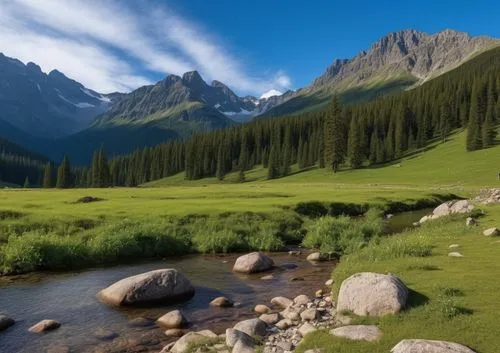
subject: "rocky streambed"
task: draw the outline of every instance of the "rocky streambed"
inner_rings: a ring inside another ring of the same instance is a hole
[[[306,260],[306,254],[272,253],[276,268],[270,271],[250,275],[232,272],[237,255],[219,256],[185,256],[178,258],[132,265],[96,269],[62,274],[52,273],[41,273],[0,279],[0,311],[16,321],[15,325],[0,333],[0,346],[3,351],[11,353],[22,352],[159,352],[166,345],[177,338],[165,336],[164,331],[155,321],[168,312],[177,309],[181,310],[189,321],[189,325],[185,331],[210,329],[217,334],[221,334],[238,321],[257,317],[253,310],[257,304],[269,302],[273,297],[284,295],[292,297],[302,294],[313,296],[316,289],[324,287],[324,282],[330,275],[334,264],[330,262],[313,263]],[[101,302],[96,295],[100,290],[123,278],[161,268],[176,268],[188,277],[196,289],[196,293],[191,300],[171,306],[159,304],[136,307],[112,307]],[[45,334],[37,334],[27,331],[30,327],[45,319],[55,320],[62,325],[55,330]],[[210,302],[221,295],[237,304],[230,308],[211,307]]]

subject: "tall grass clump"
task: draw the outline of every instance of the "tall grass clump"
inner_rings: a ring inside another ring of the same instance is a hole
[[[328,216],[319,218],[311,223],[307,229],[307,234],[304,239],[303,244],[305,247],[318,249],[323,252],[338,257],[355,251],[364,247],[374,238],[380,235],[382,231],[381,220],[377,211],[372,211],[363,219],[354,219],[346,216],[334,217]]]

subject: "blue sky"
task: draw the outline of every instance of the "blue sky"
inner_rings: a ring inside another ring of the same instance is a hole
[[[432,33],[448,28],[469,32],[473,35],[485,35],[500,37],[498,22],[500,1],[420,1],[410,6],[401,1],[277,1],[267,0],[241,1],[231,0],[46,0],[0,0],[0,52],[24,61],[35,61],[46,71],[56,69],[100,92],[127,91],[160,80],[169,73],[180,74],[189,70],[198,69],[207,81],[217,79],[227,84],[239,94],[260,94],[272,88],[280,90],[301,88],[323,72],[335,58],[350,58],[389,32],[410,28]]]

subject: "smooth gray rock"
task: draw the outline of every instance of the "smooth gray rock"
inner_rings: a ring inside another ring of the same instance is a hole
[[[351,340],[355,340],[376,341],[381,337],[382,333],[377,326],[373,325],[352,325],[348,326],[338,327],[330,331],[332,335],[339,337],[343,337]]]
[[[265,322],[268,326],[276,324],[280,319],[280,317],[278,313],[272,313],[270,314],[261,314],[263,315],[259,316],[259,319]]]
[[[367,272],[356,274],[343,281],[339,293],[337,307],[338,312],[345,310],[351,311],[355,314],[361,316],[380,316],[397,313],[405,307],[408,294],[408,289],[402,281],[397,276]]]
[[[238,341],[242,340],[246,341],[249,345],[253,345],[253,339],[251,336],[244,332],[236,329],[230,328],[226,330],[225,340],[226,344],[227,347],[232,348],[235,346]]]
[[[11,318],[4,315],[0,315],[0,332],[3,331],[12,326],[15,324],[15,321]]]
[[[157,320],[157,323],[161,326],[165,328],[175,329],[183,327],[187,324],[187,320],[180,310],[174,310],[164,315]]]
[[[241,256],[237,259],[233,268],[233,271],[243,273],[255,273],[269,270],[274,267],[274,262],[271,258],[264,254],[257,252],[252,253]]]
[[[141,274],[123,279],[106,288],[99,292],[98,297],[107,304],[116,306],[125,305],[144,304],[144,303],[177,301],[183,299],[189,299],[194,295],[195,289],[189,280],[180,272],[174,269],[161,269]]]
[[[391,351],[391,353],[477,353],[469,348],[463,345],[451,342],[443,341],[430,340],[416,339],[410,339],[399,342]]]
[[[294,304],[297,305],[308,305],[306,304],[312,300],[306,295],[298,295],[294,300]]]
[[[317,330],[314,326],[307,322],[306,322],[299,327],[297,331],[302,337],[304,337],[308,334],[317,331]]]
[[[241,321],[237,323],[234,327],[234,329],[241,331],[253,337],[254,336],[262,336],[262,337],[266,335],[266,328],[267,326],[265,322],[257,318],[253,319],[250,319]]]
[[[293,304],[293,302],[292,300],[285,297],[273,297],[275,298],[271,299],[271,304],[272,304],[280,308],[284,309],[288,307]]]
[[[300,315],[301,319],[304,321],[311,321],[316,320],[319,316],[318,310],[314,308],[310,308],[303,311]]]
[[[218,337],[216,334],[209,330],[204,330],[197,332],[190,332],[183,336],[178,340],[175,343],[170,350],[171,353],[184,353],[188,351],[190,344],[207,341],[209,339]]]
[[[238,340],[234,346],[232,352],[233,353],[255,353],[255,351],[253,347],[253,343],[251,343],[245,340]]]
[[[57,321],[53,320],[43,320],[29,328],[29,331],[35,333],[41,333],[57,329],[61,326]]]
[[[225,307],[225,308],[234,306],[234,304],[232,301],[225,297],[218,297],[211,301],[210,304],[212,306],[221,307]]]

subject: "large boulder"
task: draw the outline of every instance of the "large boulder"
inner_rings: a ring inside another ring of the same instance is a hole
[[[271,269],[274,265],[274,261],[268,256],[258,252],[254,252],[249,254],[238,257],[233,268],[233,271],[243,273],[254,273],[266,271]]]
[[[420,223],[424,223],[424,222],[446,216],[454,214],[459,214],[470,213],[474,209],[474,205],[473,205],[467,200],[454,200],[443,203],[434,209],[432,214],[424,217],[420,221]]]
[[[164,315],[157,320],[157,323],[161,326],[165,328],[173,329],[177,329],[182,327],[186,325],[187,321],[185,317],[180,310],[174,310]]]
[[[476,353],[476,352],[467,347],[460,344],[455,343],[451,342],[430,340],[414,339],[409,339],[399,342],[391,351],[391,353]]]
[[[237,341],[233,348],[232,353],[255,353],[255,351],[253,347],[253,342],[249,342],[245,340],[241,340]]]
[[[252,337],[256,336],[260,336],[262,337],[266,335],[266,330],[267,326],[265,322],[257,318],[253,319],[250,319],[238,322],[234,327],[234,329],[241,331]]]
[[[408,295],[408,289],[402,281],[397,276],[366,272],[356,274],[343,281],[340,288],[337,306],[337,311],[347,310],[361,316],[380,316],[397,313],[404,308]]]
[[[174,269],[162,269],[141,274],[123,279],[106,288],[99,292],[98,297],[105,303],[116,306],[152,303],[157,302],[174,302],[191,298],[195,294],[195,289],[189,280],[180,272]]]
[[[331,334],[335,336],[340,337],[346,338],[351,340],[355,340],[376,341],[381,337],[382,333],[377,326],[371,325],[351,325],[349,326],[345,326],[336,328],[331,330]]]
[[[0,332],[3,331],[12,326],[16,323],[15,322],[12,318],[0,314]]]

